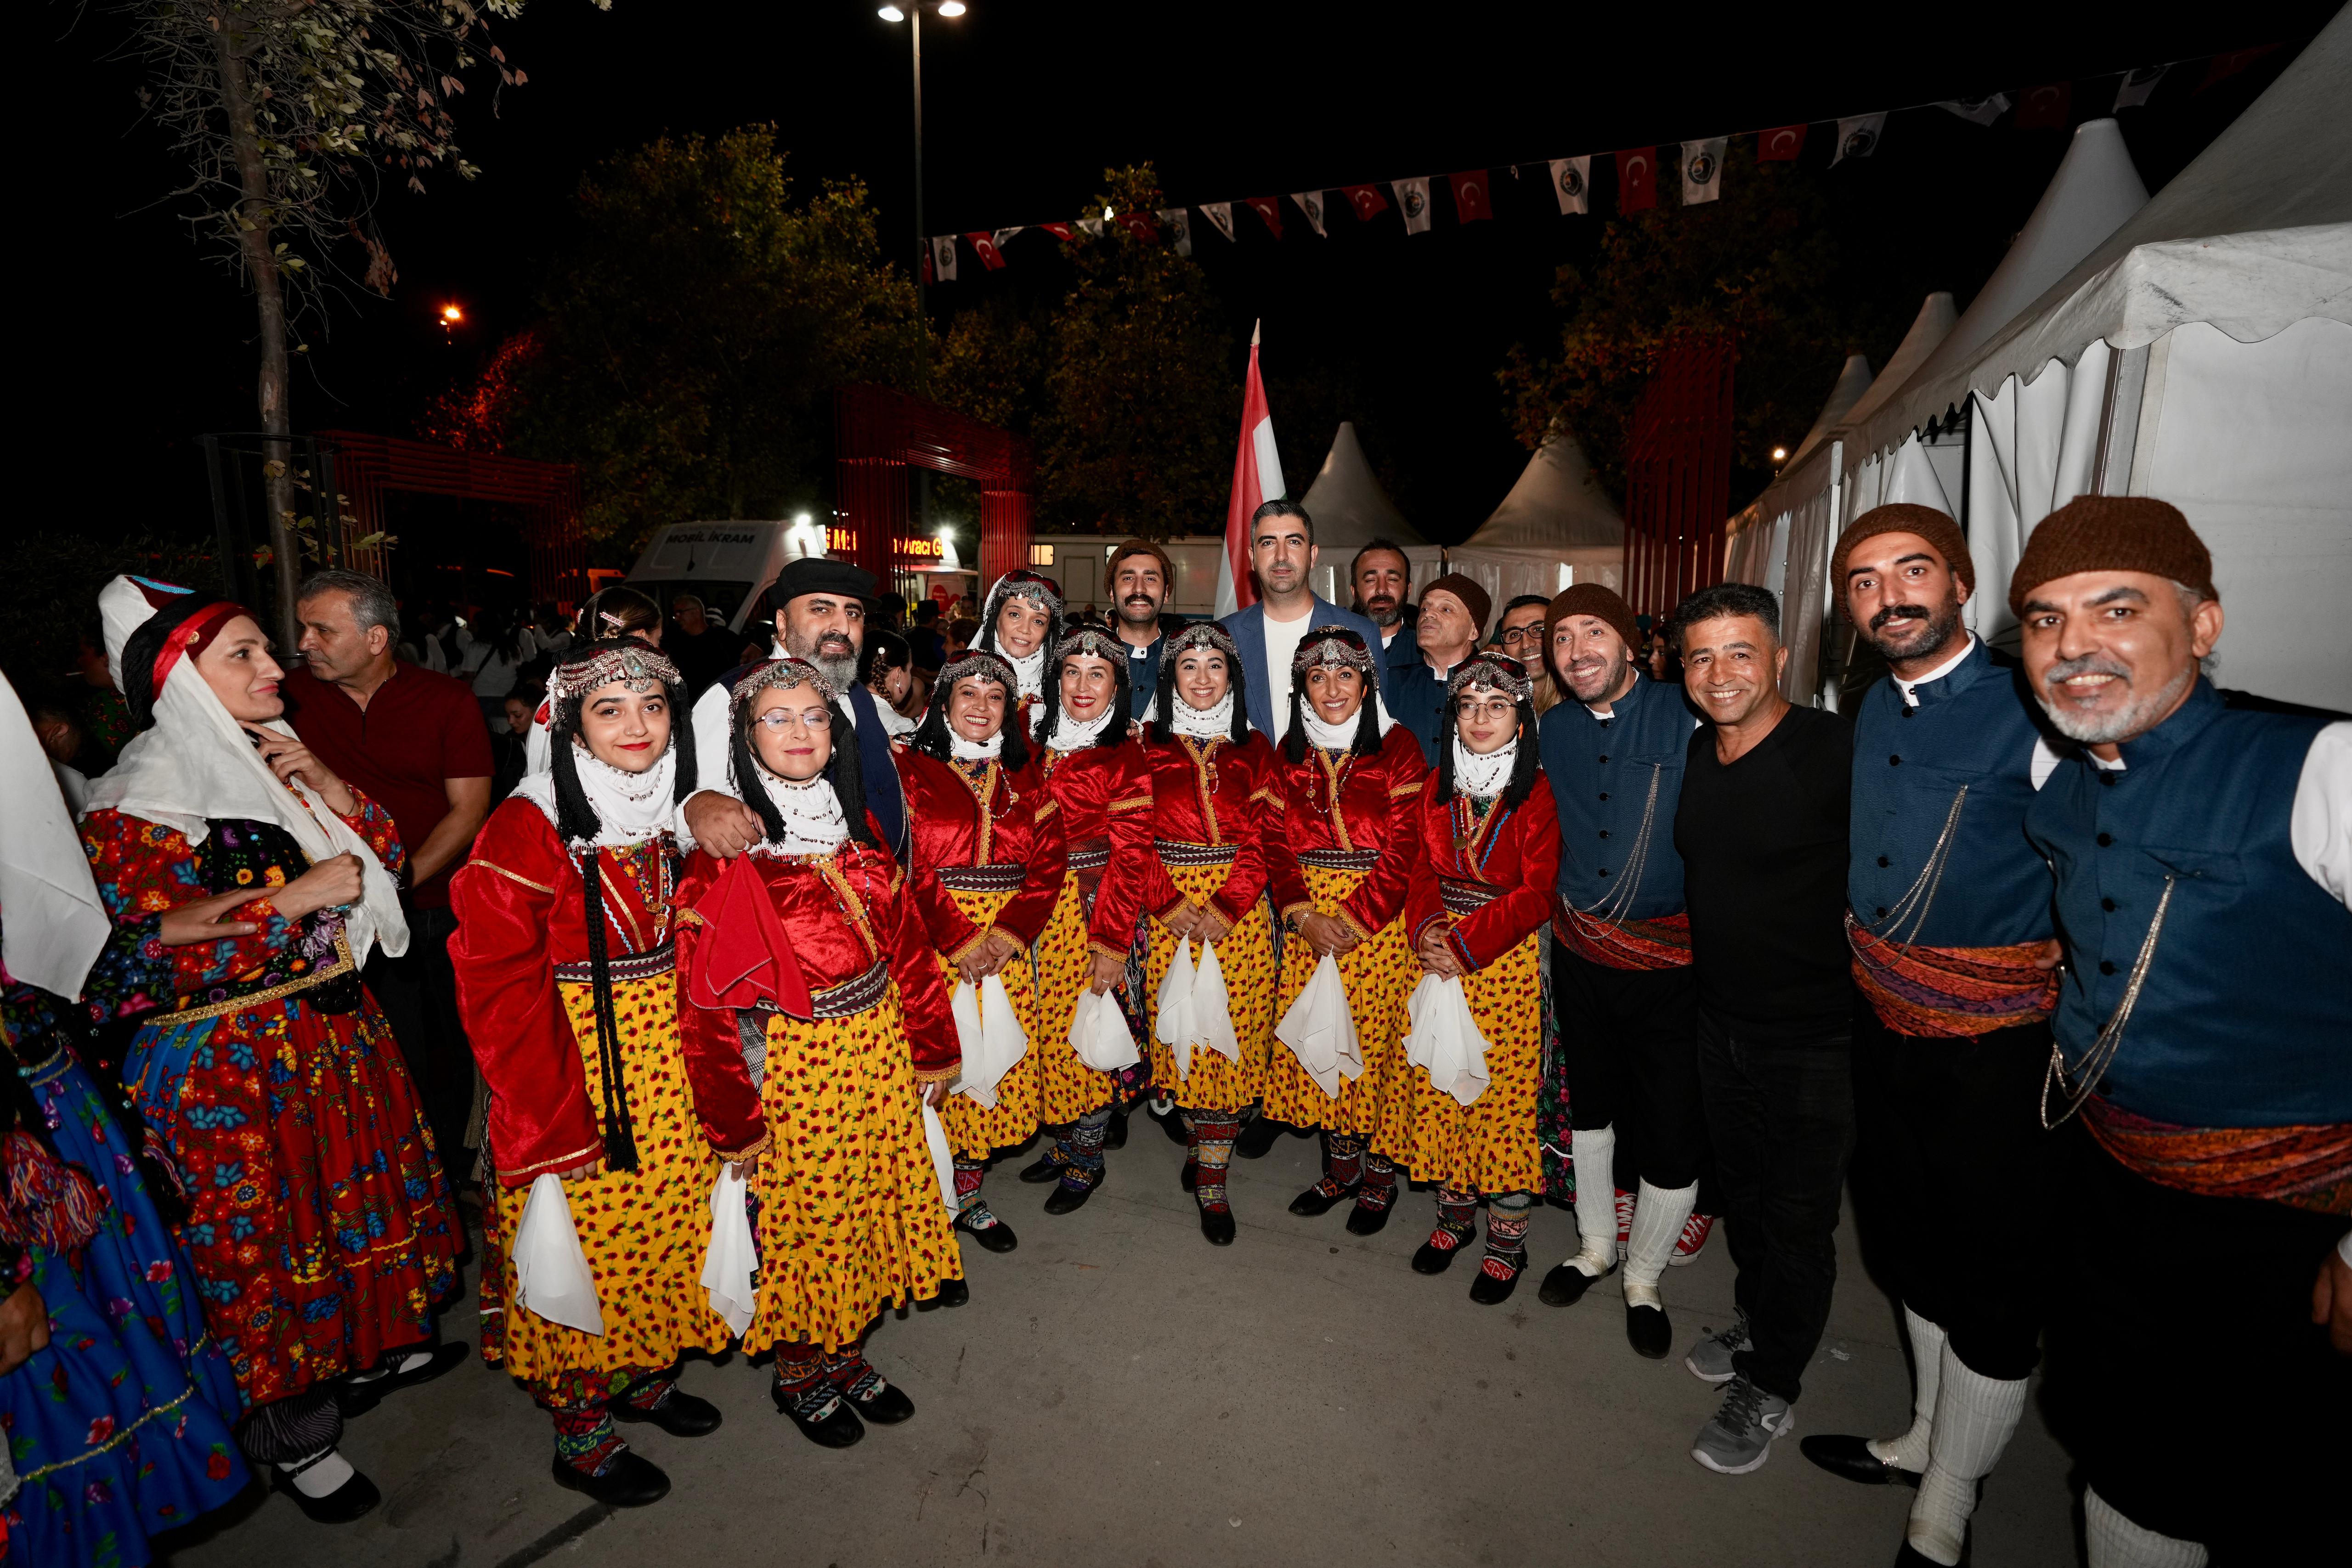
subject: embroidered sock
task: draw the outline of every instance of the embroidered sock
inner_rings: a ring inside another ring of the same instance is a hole
[[[774,1398],[803,1421],[818,1422],[830,1416],[839,1402],[839,1393],[826,1376],[828,1357],[814,1344],[793,1342],[777,1345],[775,1353]]]
[[[1512,1281],[1525,1265],[1526,1253],[1525,1238],[1531,1219],[1532,1194],[1522,1193],[1496,1195],[1489,1199],[1486,1251],[1481,1266],[1482,1271],[1502,1281]]]
[[[825,1357],[824,1380],[839,1393],[856,1403],[871,1400],[889,1386],[863,1354],[864,1337],[860,1336]]]
[[[290,1484],[304,1496],[315,1500],[330,1496],[356,1474],[354,1467],[335,1449],[331,1448],[305,1459],[280,1464],[278,1468],[289,1474]]]
[[[1437,1222],[1428,1243],[1441,1251],[1449,1251],[1466,1244],[1475,1236],[1477,1202],[1476,1194],[1441,1188],[1436,1198]]]
[[[1357,1205],[1372,1213],[1383,1212],[1393,1204],[1397,1192],[1394,1164],[1385,1156],[1368,1150],[1364,1156],[1364,1180],[1357,1194]]]
[[[647,1375],[641,1377],[630,1385],[619,1396],[633,1409],[642,1413],[651,1413],[662,1407],[676,1390],[677,1384],[674,1375]]]
[[[1658,1286],[1683,1228],[1696,1204],[1696,1183],[1676,1189],[1660,1189],[1644,1181],[1640,1185],[1624,1267],[1623,1290],[1626,1305],[1663,1308]]]
[[[1593,1130],[1571,1131],[1571,1165],[1576,1176],[1574,1207],[1580,1235],[1580,1250],[1568,1260],[1582,1273],[1593,1279],[1606,1274],[1615,1265],[1614,1222],[1610,1176],[1616,1144],[1612,1126]]]
[[[1076,1186],[1090,1186],[1100,1179],[1105,1168],[1103,1149],[1112,1110],[1108,1106],[1086,1113],[1071,1129],[1065,1145],[1067,1151],[1064,1178],[1065,1184]]]
[[[1316,1186],[1324,1197],[1337,1198],[1363,1180],[1365,1144],[1362,1136],[1329,1131],[1327,1135],[1325,1172]]]
[[[964,1228],[977,1232],[1000,1223],[989,1207],[981,1191],[986,1167],[984,1162],[972,1162],[959,1156],[955,1159],[955,1183],[959,1202],[959,1211],[955,1223]]]
[[[2210,1554],[2203,1544],[2165,1536],[2133,1522],[2093,1490],[2087,1489],[2084,1495],[2085,1533],[2089,1568],[2208,1568]]]
[[[1237,1116],[1195,1112],[1188,1113],[1192,1132],[1192,1151],[1197,1169],[1195,1198],[1203,1211],[1215,1212],[1228,1208],[1226,1176],[1240,1124]]]
[[[1992,1470],[2020,1422],[2027,1392],[2027,1381],[1990,1379],[1968,1367],[1946,1343],[1930,1445],[1931,1458],[1910,1512],[1906,1532],[1911,1547],[1930,1561],[1948,1567],[1959,1562],[1969,1520],[1976,1504],[1978,1482]]]
[[[1915,1362],[1915,1419],[1909,1429],[1895,1438],[1868,1440],[1866,1448],[1878,1459],[1915,1473],[1925,1473],[1930,1458],[1932,1432],[1938,1395],[1946,1334],[1940,1326],[1924,1318],[1906,1305],[1905,1317]]]
[[[549,1406],[558,1456],[573,1469],[591,1476],[602,1475],[625,1446],[609,1412],[601,1406]]]

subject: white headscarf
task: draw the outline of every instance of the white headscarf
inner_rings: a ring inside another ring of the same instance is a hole
[[[1049,649],[1046,643],[1042,643],[1036,651],[1024,658],[1016,658],[1000,650],[998,653],[1013,671],[1017,681],[1015,698],[1041,698],[1043,694],[1043,676]]]
[[[776,856],[820,856],[834,853],[849,837],[849,827],[837,793],[828,775],[823,772],[805,781],[792,781],[776,775],[761,761],[754,759],[755,771],[771,801],[776,806],[785,832],[782,841],[754,844],[751,853]]]
[[[985,761],[997,759],[1002,753],[1003,737],[1002,727],[984,742],[973,742],[950,727],[950,756],[957,761]]]
[[[177,659],[155,695],[152,725],[125,745],[115,768],[90,784],[88,810],[111,810],[174,829],[192,847],[206,839],[209,819],[265,821],[285,829],[314,866],[344,852],[357,855],[362,873],[362,898],[348,909],[346,930],[354,959],[363,963],[374,945],[395,958],[407,951],[408,932],[395,884],[369,845],[305,785],[281,785],[243,731],[258,729],[298,739],[282,718],[242,724],[231,716],[195,666],[194,654]],[[117,577],[100,595],[110,665],[121,686],[122,650],[130,633],[154,613],[149,591],[129,577]]]
[[[1454,789],[1460,793],[1484,800],[1498,796],[1507,785],[1514,767],[1520,738],[1517,735],[1500,749],[1483,755],[1474,754],[1463,744],[1457,732],[1451,741]]]
[[[1045,743],[1053,750],[1066,754],[1093,746],[1117,715],[1118,703],[1107,704],[1102,715],[1091,721],[1080,721],[1072,718],[1066,708],[1056,709],[1056,727]]]
[[[1324,750],[1348,750],[1353,747],[1361,716],[1360,711],[1336,726],[1326,723],[1319,716],[1314,706],[1302,696],[1300,710],[1304,733],[1311,745]],[[1384,737],[1397,723],[1388,713],[1376,687],[1367,699],[1374,703],[1379,733]]]
[[[108,940],[112,924],[96,889],[55,773],[13,685],[0,679],[0,799],[7,802],[0,816],[0,956],[14,978],[66,998],[79,998],[86,975]]]
[[[677,752],[674,731],[672,742],[658,761],[644,773],[631,773],[607,764],[575,741],[572,757],[575,773],[584,796],[597,815],[600,828],[592,842],[600,847],[623,847],[646,841],[664,831],[677,830],[677,808],[674,800]],[[552,825],[558,817],[552,768],[525,776],[512,793],[536,804]]]
[[[1234,691],[1229,684],[1228,690],[1215,706],[1206,710],[1192,706],[1179,692],[1173,698],[1170,718],[1171,728],[1176,734],[1197,739],[1231,738],[1234,704]]]

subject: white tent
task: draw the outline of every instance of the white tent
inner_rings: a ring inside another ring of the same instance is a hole
[[[1350,600],[1345,579],[1350,559],[1362,545],[1380,538],[1410,547],[1423,545],[1423,538],[1394,506],[1373,474],[1350,421],[1339,423],[1323,465],[1300,502],[1312,519],[1320,559],[1310,582],[1315,592],[1343,606]]]
[[[1445,569],[1471,577],[1490,593],[1497,609],[1510,599],[1524,594],[1553,595],[1578,580],[1622,588],[1625,528],[1621,515],[1601,488],[1580,445],[1566,434],[1555,434],[1533,455],[1515,485],[1487,519],[1463,544],[1444,550]],[[1413,551],[1416,582],[1435,575],[1437,550]]]

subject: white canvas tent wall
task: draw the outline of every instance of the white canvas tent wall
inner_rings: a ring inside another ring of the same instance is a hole
[[[1342,606],[1350,599],[1345,577],[1355,550],[1374,538],[1386,538],[1409,547],[1424,544],[1424,538],[1392,504],[1371,470],[1351,422],[1339,423],[1322,466],[1300,502],[1313,520],[1319,559],[1309,582],[1314,591]]]
[[[1979,588],[1970,622],[1990,641],[2014,641],[2005,601],[2009,575],[2035,521],[2081,493],[2154,495],[2181,507],[2211,550],[2228,622],[2219,652],[2221,683],[2283,700],[2352,708],[2352,663],[2309,632],[2336,619],[2352,583],[2352,130],[2340,112],[2342,85],[2352,77],[2352,14],[2339,14],[2268,91],[2176,179],[1965,355],[1939,355],[1851,434],[1845,517],[1887,499],[1925,499],[1965,517]],[[1922,427],[1965,409],[1965,474],[1957,492],[1925,459]]]
[[[1573,582],[1597,582],[1622,589],[1625,528],[1621,515],[1599,486],[1584,454],[1573,438],[1563,434],[1552,435],[1534,453],[1512,488],[1486,520],[1461,545],[1444,550],[1444,568],[1470,577],[1488,591],[1497,611],[1511,598],[1525,594],[1554,595]],[[1415,559],[1415,582],[1423,582],[1439,571],[1433,549],[1427,562]]]

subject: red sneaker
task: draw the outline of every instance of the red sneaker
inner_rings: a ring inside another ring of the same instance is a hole
[[[1670,1266],[1684,1266],[1695,1260],[1706,1246],[1716,1221],[1715,1216],[1694,1212],[1685,1222],[1674,1250],[1668,1260]]]
[[[1621,1264],[1625,1260],[1629,1245],[1630,1230],[1636,1204],[1636,1192],[1624,1189],[1614,1189],[1617,1228],[1617,1258]]]

